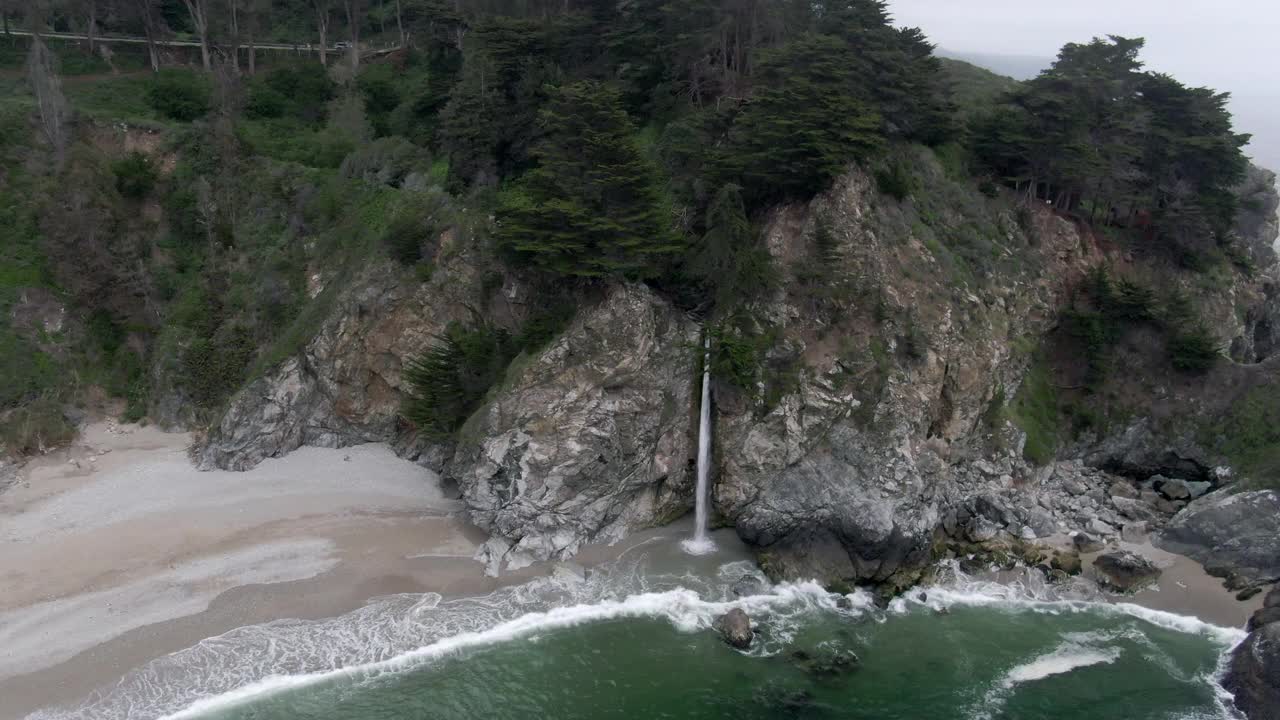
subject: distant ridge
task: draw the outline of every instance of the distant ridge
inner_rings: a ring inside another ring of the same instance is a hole
[[[1018,80],[1027,80],[1035,77],[1043,70],[1051,66],[1054,61],[1052,57],[1043,57],[1023,55],[1007,55],[987,53],[975,53],[951,51],[944,48],[938,48],[935,53],[942,57],[961,60]]]

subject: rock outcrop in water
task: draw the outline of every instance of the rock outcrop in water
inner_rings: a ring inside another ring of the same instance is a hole
[[[1264,607],[1255,613],[1249,624],[1251,633],[1245,641],[1234,650],[1223,684],[1234,696],[1235,705],[1251,720],[1277,720],[1280,716],[1280,587],[1272,589],[1265,599]]]
[[[749,617],[741,608],[734,608],[718,619],[715,624],[726,643],[738,649],[746,649],[750,647],[754,636]]]

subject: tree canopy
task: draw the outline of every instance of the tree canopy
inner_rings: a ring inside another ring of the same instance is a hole
[[[538,166],[526,173],[505,196],[498,213],[497,242],[517,258],[558,274],[591,277],[623,276],[638,277],[654,276],[665,258],[681,251],[669,217],[663,211],[656,168],[642,156],[635,142],[634,131],[616,90],[596,82],[584,81],[557,88],[540,114],[538,125],[543,137],[532,151]]]
[[[1010,95],[1006,103],[976,123],[974,149],[989,170],[1008,183],[1063,210],[1086,214],[1096,220],[1144,227],[1152,238],[1167,240],[1183,248],[1224,240],[1236,215],[1235,186],[1242,181],[1247,165],[1242,149],[1250,137],[1234,132],[1227,107],[1228,95],[1203,88],[1190,88],[1166,75],[1144,72],[1139,56],[1144,40],[1112,36],[1085,44],[1068,44],[1052,67]]]

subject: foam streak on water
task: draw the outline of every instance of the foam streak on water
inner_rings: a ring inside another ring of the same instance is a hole
[[[1115,648],[1095,649],[1073,643],[1064,643],[1049,653],[1040,656],[1009,671],[1005,676],[1004,683],[1009,686],[1044,679],[1051,676],[1069,672],[1078,668],[1113,663],[1120,655],[1120,651]]]

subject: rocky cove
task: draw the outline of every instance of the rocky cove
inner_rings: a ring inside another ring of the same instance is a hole
[[[1280,369],[1269,340],[1276,322],[1275,220],[1250,226],[1249,248],[1267,263],[1257,274],[1203,293],[1217,340],[1237,359],[1195,380],[1159,369],[1138,337],[1124,358],[1154,392],[1132,404],[1124,420],[1078,434],[1044,464],[1025,460],[1026,431],[1005,411],[1039,361],[1036,348],[1061,335],[1061,316],[1093,268],[1105,263],[1150,276],[1165,272],[1110,247],[1105,239],[1047,209],[1020,216],[975,196],[946,209],[989,230],[994,269],[959,285],[956,268],[928,251],[938,231],[912,218],[919,210],[885,202],[866,173],[853,169],[813,202],[779,207],[771,213],[764,232],[769,253],[787,274],[776,292],[753,303],[752,313],[770,333],[762,374],[751,387],[714,380],[713,520],[736,531],[774,579],[817,578],[832,588],[871,584],[889,597],[916,585],[945,556],[1041,565],[1050,578],[1080,571],[1076,550],[1096,551],[1107,543],[1152,541],[1161,548],[1190,556],[1245,596],[1280,579],[1280,496],[1252,485],[1213,444],[1209,429],[1228,422],[1231,407],[1259,389],[1274,400]],[[541,561],[571,559],[583,544],[615,541],[639,530],[662,525],[691,511],[702,322],[642,284],[610,284],[592,291],[570,326],[544,349],[517,359],[456,436],[447,442],[423,436],[399,421],[404,367],[453,321],[479,306],[517,323],[534,301],[517,273],[486,280],[468,252],[444,252],[458,237],[445,237],[433,280],[416,288],[376,263],[338,294],[333,310],[301,352],[240,390],[193,452],[202,468],[244,469],[307,444],[334,447],[381,440],[457,485],[469,519],[490,535],[478,555],[493,575]],[[819,223],[835,237],[823,272],[834,291],[815,294],[805,281]],[[939,194],[950,189],[939,167],[920,155],[921,170]],[[1236,662],[1277,663],[1252,640]],[[1258,174],[1265,214],[1277,205],[1270,175]],[[1071,377],[1079,358],[1059,357],[1065,367],[1048,383]],[[1266,688],[1267,670],[1235,671]]]
[[[0,720],[597,718],[606,707],[628,717],[736,718],[1158,720],[1186,716],[1272,720],[1280,706],[1280,275],[1277,176],[1249,162],[1226,95],[1143,68],[1143,39],[1113,35],[1067,46],[1043,74],[1021,82],[940,57],[922,30],[898,26],[881,0],[761,4],[662,0],[574,5],[317,2],[127,2],[30,2],[20,31],[0,37],[0,579]],[[129,36],[145,55],[107,49]],[[255,32],[293,43],[254,46]]]

